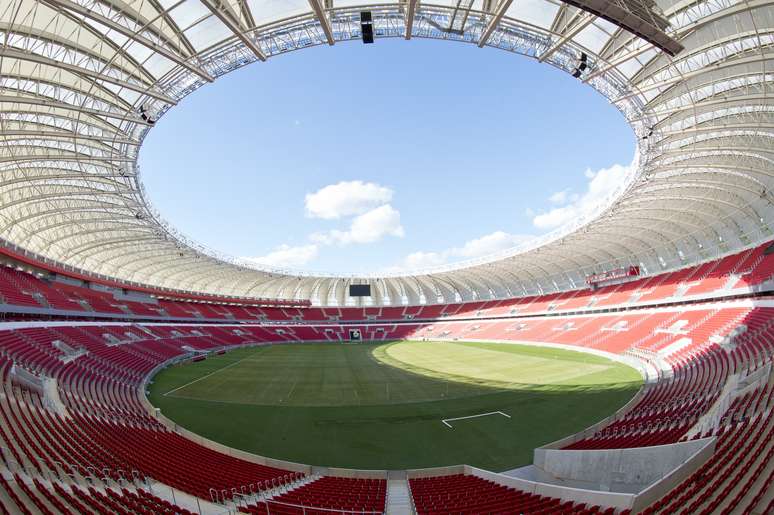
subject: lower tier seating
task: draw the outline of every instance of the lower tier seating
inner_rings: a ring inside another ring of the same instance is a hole
[[[154,515],[158,514],[181,515],[195,515],[190,511],[180,507],[141,488],[124,488],[118,489],[107,487],[79,486],[73,483],[67,484],[54,481],[45,481],[16,474],[9,478],[0,473],[0,514],[20,513],[27,515],[39,514],[48,515],[75,515],[79,514],[120,515]]]
[[[416,510],[418,515],[442,515],[446,514],[475,515],[487,513],[495,513],[504,515],[539,514],[583,514],[599,513],[599,507],[588,508],[585,504],[576,504],[570,501],[564,502],[553,498],[527,493],[511,488],[471,475],[451,475],[447,476],[412,479],[409,481],[411,492]],[[615,512],[611,509],[601,513],[611,514]]]
[[[386,491],[387,480],[381,479],[360,479],[333,477],[322,477],[302,486],[290,490],[263,502],[242,509],[243,513],[293,515],[297,514],[318,513],[302,507],[312,507],[320,509],[319,513],[329,513],[322,510],[333,510],[337,513],[383,513],[385,509]]]

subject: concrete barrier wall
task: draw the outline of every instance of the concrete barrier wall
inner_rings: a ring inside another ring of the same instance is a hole
[[[716,437],[703,439],[697,441],[704,441],[705,445],[702,447],[683,464],[673,470],[663,478],[640,493],[637,497],[632,507],[632,511],[635,513],[644,509],[657,500],[661,498],[678,485],[687,477],[696,471],[711,458],[715,451],[717,441]]]
[[[564,501],[570,501],[603,507],[611,507],[621,510],[630,509],[634,503],[635,495],[626,493],[608,492],[566,487],[505,476],[466,465],[465,468],[467,473],[507,486],[531,493],[560,499]]]
[[[704,413],[688,432],[686,436],[692,439],[694,436],[703,434],[717,427],[720,421],[736,396],[735,392],[737,391],[739,383],[739,374],[732,374],[727,378],[724,386],[714,403]]]
[[[536,449],[534,453],[535,480],[559,486],[633,494],[638,494],[685,464],[700,450],[705,447],[710,439],[703,439],[658,446],[622,449],[578,450]]]
[[[407,471],[407,479],[462,474],[473,475],[509,487],[526,492],[560,499],[564,501],[572,501],[578,503],[585,503],[605,507],[612,507],[622,510],[631,508],[635,498],[634,494],[626,494],[611,492],[604,492],[565,487],[511,477],[466,465],[457,466],[417,469]]]
[[[737,374],[729,376],[723,389],[715,402],[702,416],[687,434],[688,438],[706,433],[718,427],[729,406],[737,399],[767,385],[772,370],[771,362],[747,375]]]

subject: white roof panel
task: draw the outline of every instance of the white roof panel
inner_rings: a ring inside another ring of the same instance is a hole
[[[14,0],[14,9],[0,9],[0,22],[9,33],[1,62],[0,133],[6,143],[0,150],[0,200],[0,219],[10,221],[0,233],[9,245],[80,271],[156,287],[228,295],[309,299],[341,306],[351,301],[345,291],[353,280],[372,283],[376,305],[501,298],[581,287],[587,274],[638,263],[648,274],[712,258],[773,238],[774,208],[762,191],[774,191],[774,150],[770,127],[774,127],[774,70],[769,48],[774,41],[774,6],[763,3],[742,4],[735,0],[689,3],[658,2],[669,17],[691,30],[669,31],[686,48],[674,57],[599,18],[577,31],[573,21],[587,22],[576,8],[544,0],[514,0],[504,14],[493,8],[482,16],[482,2],[473,2],[470,14],[454,0],[418,4],[412,35],[463,40],[536,57],[577,76],[612,101],[628,120],[640,146],[634,160],[613,192],[584,217],[519,247],[477,260],[399,274],[350,276],[257,267],[198,245],[169,226],[147,201],[136,165],[138,146],[154,122],[188,93],[228,71],[290,50],[358,38],[357,7],[376,4],[342,0],[326,10],[334,21],[332,32],[316,20],[308,0],[246,0],[257,31],[237,0],[213,1],[217,16],[200,0],[167,0],[131,2],[112,0],[77,0],[83,10],[55,10],[39,0]],[[395,1],[372,10],[384,36],[404,37],[404,8]],[[454,12],[468,21],[461,33],[443,25]],[[496,30],[499,14],[506,16],[509,30]],[[585,67],[579,59],[577,46],[587,49]]]
[[[273,21],[311,12],[311,8],[308,0],[246,0],[249,6],[255,21],[258,26],[267,24]]]
[[[234,35],[216,16],[212,15],[182,32],[191,43],[197,51],[201,51],[210,47],[214,43],[220,41]]]
[[[517,0],[512,2],[506,13],[507,17],[523,21],[532,25],[546,29],[550,28],[556,15],[559,10],[559,4],[545,0]]]
[[[179,28],[184,31],[190,27],[191,25],[205,17],[210,16],[211,12],[206,6],[201,3],[190,2],[186,2],[181,4],[169,11],[169,15]]]
[[[591,24],[577,34],[574,40],[587,49],[595,53],[601,51],[604,46],[610,39],[610,34],[609,34],[595,24]]]

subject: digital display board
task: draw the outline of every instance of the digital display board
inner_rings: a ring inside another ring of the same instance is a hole
[[[370,284],[365,284],[363,285],[349,285],[349,296],[354,297],[371,297],[371,288]]]

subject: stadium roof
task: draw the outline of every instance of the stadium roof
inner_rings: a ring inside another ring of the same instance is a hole
[[[771,238],[774,213],[774,116],[773,83],[774,4],[769,0],[650,1],[646,0],[458,0],[378,2],[342,0],[7,0],[0,5],[0,168],[0,235],[10,247],[51,262],[138,284],[225,295],[310,299],[319,304],[348,305],[347,284],[370,282],[374,287],[373,304],[429,303],[517,296],[580,287],[588,274],[634,264],[651,273],[715,257]],[[361,38],[360,11],[371,10],[376,37],[445,39],[498,48],[533,58],[564,70],[607,97],[626,116],[639,142],[634,164],[622,187],[591,215],[523,247],[473,262],[390,277],[346,277],[254,268],[189,241],[164,222],[148,202],[136,169],[139,147],[154,122],[188,93],[237,67],[310,46]]]

